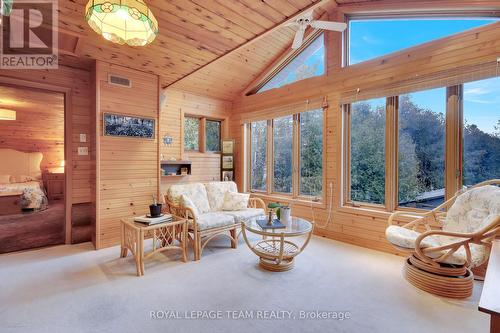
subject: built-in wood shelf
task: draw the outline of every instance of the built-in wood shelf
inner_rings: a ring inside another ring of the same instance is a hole
[[[188,161],[179,160],[175,161],[162,161],[160,162],[162,171],[162,177],[181,177],[189,175],[191,175],[191,161]],[[187,170],[187,175],[183,175],[180,170],[184,168],[188,169]]]

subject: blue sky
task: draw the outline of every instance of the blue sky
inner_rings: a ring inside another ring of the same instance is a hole
[[[350,28],[350,64],[357,63],[413,46],[487,24],[495,22],[495,19],[447,19],[413,20],[367,20],[351,21]],[[494,126],[500,117],[500,77],[469,83],[464,86],[464,117],[467,123],[475,124],[484,131],[492,133],[494,130]],[[445,112],[445,99],[442,88],[424,92],[412,94],[416,103],[421,106],[439,112]]]

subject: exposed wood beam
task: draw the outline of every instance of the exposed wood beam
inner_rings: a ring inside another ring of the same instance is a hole
[[[334,0],[320,0],[316,2],[311,4],[295,14],[291,16],[262,33],[257,35],[243,44],[218,57],[198,68],[185,75],[185,76],[163,87],[166,88],[173,85],[215,62],[224,59],[229,56],[249,46],[255,42],[268,35],[272,33],[286,24],[293,21],[305,13],[314,10],[319,7],[329,4],[330,5],[337,6]]]
[[[392,12],[404,12],[427,11],[429,10],[436,11],[444,10],[449,11],[478,10],[476,11],[484,10],[488,11],[491,10],[496,11],[500,10],[500,1],[496,0],[469,1],[453,0],[430,0],[414,1],[406,0],[402,1],[392,0],[381,0],[379,1],[362,2],[339,4],[338,9],[346,14],[354,14],[377,13],[389,14]]]

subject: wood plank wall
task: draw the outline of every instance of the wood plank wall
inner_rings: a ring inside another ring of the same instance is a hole
[[[160,137],[167,135],[174,137],[172,145],[168,146],[160,143],[160,152],[163,156],[165,160],[172,158],[192,161],[192,175],[184,177],[162,177],[161,184],[161,192],[165,193],[171,184],[191,182],[204,182],[216,180],[220,180],[220,154],[211,153],[189,152],[184,152],[183,141],[183,119],[184,115],[207,117],[224,121],[222,122],[222,138],[228,137],[228,120],[232,106],[230,102],[190,93],[181,90],[171,89],[166,89],[163,92],[160,120]]]
[[[327,113],[326,152],[326,170],[327,184],[333,183],[333,197],[327,196],[325,204],[315,206],[316,233],[334,239],[374,249],[396,253],[386,240],[384,234],[389,213],[355,208],[341,207],[342,169],[342,121],[341,100],[345,100],[353,97],[353,92],[360,88],[361,93],[368,97],[382,96],[401,88],[408,89],[429,88],[466,80],[476,80],[492,75],[492,70],[481,71],[482,65],[494,63],[500,53],[500,22],[460,34],[342,69],[331,66],[327,77],[313,78],[259,94],[240,98],[234,102],[233,111],[230,121],[230,136],[237,140],[237,153],[236,157],[237,179],[240,187],[244,169],[242,116],[248,119],[254,113],[262,116],[262,111],[270,108],[299,102],[303,100],[327,96],[329,104]],[[292,204],[292,214],[312,219],[311,205],[296,202]],[[333,199],[333,219],[327,227],[323,227],[328,217],[328,202]],[[333,39],[336,42],[328,47],[341,49],[340,40]],[[328,185],[325,191],[329,192]]]
[[[0,144],[2,148],[8,148],[25,152],[41,152],[43,156],[40,167],[43,171],[52,170],[59,167],[64,158],[64,145],[65,121],[64,110],[65,106],[63,93],[51,92],[22,87],[0,86],[0,105],[4,108],[10,109],[16,111],[16,121],[0,121]]]
[[[116,245],[120,242],[120,219],[127,216],[146,214],[149,210],[148,206],[152,201],[152,195],[158,195],[158,179],[159,175],[158,148],[159,82],[158,76],[99,61],[96,68],[97,119],[98,151],[97,184],[97,202],[96,217],[97,231],[96,247],[101,248]],[[103,136],[102,121],[104,112],[152,118],[156,120],[156,135],[154,140],[134,138]],[[133,82],[131,88],[117,86],[108,83],[108,74],[113,74],[128,78]]]
[[[91,175],[91,168],[92,164],[91,155],[81,156],[77,155],[77,147],[82,146],[87,146],[91,152],[90,140],[85,143],[79,143],[79,134],[86,134],[90,139],[91,130],[91,105],[90,82],[90,72],[87,70],[63,66],[59,66],[58,70],[0,70],[0,76],[10,78],[62,87],[71,88],[71,106],[72,142],[71,141],[73,165],[68,167],[73,167],[72,196],[72,200],[73,204],[86,203],[91,202],[92,198],[91,186],[95,179]]]

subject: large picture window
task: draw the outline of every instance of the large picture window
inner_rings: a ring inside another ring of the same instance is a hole
[[[398,175],[398,204],[402,206],[429,209],[435,208],[444,201],[445,193],[445,140],[446,88],[441,88],[399,96]]]
[[[267,121],[262,121],[252,122],[250,125],[250,131],[251,141],[250,146],[251,154],[250,161],[251,183],[250,190],[263,191],[267,191]]]
[[[438,206],[461,189],[462,185],[471,186],[486,180],[500,178],[500,78],[493,78],[459,85],[420,91],[382,99],[375,99],[352,103],[345,106],[344,131],[344,205],[357,207],[369,204],[373,209],[381,209],[372,204],[384,204],[384,209],[390,211],[398,209],[420,209],[429,210]]]
[[[321,108],[267,120],[251,122],[246,126],[249,131],[249,191],[264,192],[269,195],[276,194],[303,200],[321,201],[323,195],[324,167],[323,163],[324,137],[323,133],[324,119],[324,112]]]
[[[292,193],[292,171],[293,167],[292,163],[293,147],[293,124],[294,120],[293,115],[279,118],[273,120],[273,192]]]
[[[374,18],[353,19],[349,20],[348,43],[348,65],[352,65],[430,41],[448,36],[498,21],[498,18],[479,17],[473,18],[458,17],[444,18],[437,17],[433,19],[404,18],[372,19]]]
[[[465,84],[463,90],[463,95],[464,105],[463,110],[464,114],[463,139],[463,185],[470,186],[483,181],[500,177],[500,78],[496,77],[491,79],[483,80]]]
[[[385,133],[386,103],[386,99],[375,99],[371,100],[358,102],[352,104],[350,110],[350,128],[349,145],[350,149],[349,153],[350,163],[350,200],[354,202],[360,202],[374,204],[384,204],[385,192]]]

